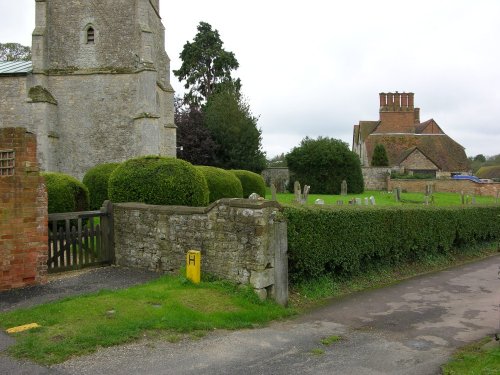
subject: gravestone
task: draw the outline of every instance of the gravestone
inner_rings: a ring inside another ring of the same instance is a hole
[[[344,201],[342,200],[338,200],[337,199],[336,204],[339,206],[344,204]]]
[[[394,187],[393,193],[394,197],[396,201],[396,202],[400,202],[401,198],[401,188],[399,187],[395,188]]]
[[[316,199],[315,202],[316,205],[324,205],[325,203],[323,199]]]
[[[465,197],[463,189],[461,192],[461,202],[463,206],[465,203]]]
[[[362,203],[361,198],[355,198],[355,204],[357,205],[361,205]]]
[[[472,196],[471,200],[471,204],[474,205],[476,204],[476,197],[474,196]]]
[[[307,201],[310,189],[310,186],[309,185],[305,185],[304,188],[302,199],[302,203],[306,203]]]
[[[369,199],[370,198],[366,197],[364,199],[364,203],[367,207],[369,204]]]
[[[375,197],[374,196],[370,196],[369,201],[370,199],[370,204],[374,206],[375,205],[376,205]]]
[[[294,194],[295,196],[294,201],[299,203],[302,201],[301,186],[299,182],[300,181],[295,181],[294,186]]]
[[[277,201],[276,194],[276,187],[274,183],[271,184],[271,189],[272,199],[273,201]]]
[[[429,205],[429,197],[430,196],[426,195],[424,197],[424,203],[425,205]]]
[[[341,184],[341,196],[346,196],[347,194],[347,181],[345,180],[343,180]]]
[[[433,193],[433,185],[429,183],[427,184],[426,185],[426,190],[425,195],[432,195]]]

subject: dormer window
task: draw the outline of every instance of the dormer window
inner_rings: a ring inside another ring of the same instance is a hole
[[[86,41],[87,39],[87,44],[94,44],[95,40],[95,31],[93,27],[89,27],[87,30]]]

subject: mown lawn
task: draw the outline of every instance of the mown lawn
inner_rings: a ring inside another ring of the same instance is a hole
[[[442,366],[442,371],[444,375],[475,375],[500,374],[500,344],[494,342],[492,347],[486,348],[482,347],[491,340],[491,338],[487,338],[476,343],[467,346],[455,353],[452,360],[448,363]]]
[[[194,285],[182,277],[165,276],[150,283],[118,291],[104,291],[94,294],[76,297],[27,309],[0,314],[0,325],[3,329],[36,322],[42,327],[11,335],[16,338],[16,344],[8,349],[15,357],[31,359],[42,364],[50,364],[62,362],[72,356],[90,353],[101,347],[106,347],[132,341],[149,334],[157,335],[163,331],[166,339],[176,341],[183,333],[197,337],[212,329],[233,329],[253,327],[294,314],[292,309],[282,307],[270,301],[261,302],[251,288],[241,288],[226,282],[204,282]]]
[[[317,198],[324,200],[326,205],[336,205],[338,200],[343,200],[346,206],[351,199],[357,198],[361,198],[364,205],[364,198],[374,196],[376,205],[383,206],[412,205],[423,205],[425,194],[421,193],[401,193],[401,202],[397,202],[393,194],[382,191],[366,191],[362,194],[350,194],[346,196],[334,195],[310,194],[306,204],[313,205]],[[452,193],[433,193],[434,201],[433,205],[440,206],[445,206],[462,205],[461,194]],[[277,199],[279,203],[288,204],[293,204],[294,200],[294,194],[290,193],[277,193]],[[495,204],[497,200],[493,197],[481,196],[475,196],[476,204]],[[272,198],[269,188],[266,194],[267,200]]]

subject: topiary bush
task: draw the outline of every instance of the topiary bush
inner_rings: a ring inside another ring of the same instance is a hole
[[[90,207],[91,210],[95,210],[99,209],[104,201],[109,199],[108,196],[108,186],[109,178],[111,174],[121,163],[108,163],[95,166],[87,171],[83,179],[83,184],[87,187],[89,191]]]
[[[108,189],[109,199],[115,203],[124,202],[139,202],[148,204],[163,205],[207,206],[208,202],[209,191],[206,179],[201,171],[188,162],[179,159],[156,156],[144,156],[129,160],[119,165],[112,173],[109,180]]]
[[[89,191],[85,185],[74,177],[62,173],[48,172],[44,172],[40,174],[45,178],[48,196],[48,213],[58,213],[82,211],[88,210],[89,204]]]
[[[241,183],[243,188],[243,197],[247,198],[253,193],[258,193],[261,197],[265,197],[266,191],[265,184],[264,180],[261,175],[249,171],[243,170],[233,170],[230,172],[234,173]]]
[[[209,203],[215,202],[217,200],[223,198],[243,198],[243,189],[242,184],[235,174],[223,169],[209,166],[196,166],[204,175],[207,181],[209,192]]]

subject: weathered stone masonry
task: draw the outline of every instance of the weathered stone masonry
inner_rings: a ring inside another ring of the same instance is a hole
[[[0,162],[1,171],[0,176],[0,290],[15,288],[46,281],[47,243],[48,237],[47,214],[47,197],[44,184],[44,179],[39,174],[38,165],[36,157],[36,136],[22,128],[5,128],[0,130],[0,158],[14,156],[14,163]],[[8,164],[13,164],[13,169],[4,169]]]
[[[186,252],[191,249],[202,251],[202,273],[209,273],[239,283],[252,285],[261,297],[274,296],[276,251],[280,241],[278,231],[280,206],[276,202],[264,201],[254,201],[243,199],[222,199],[207,207],[199,208],[171,206],[156,206],[132,203],[114,205],[115,250],[116,264],[122,266],[138,267],[161,272],[175,272],[185,265]],[[286,247],[286,226],[283,239]]]

